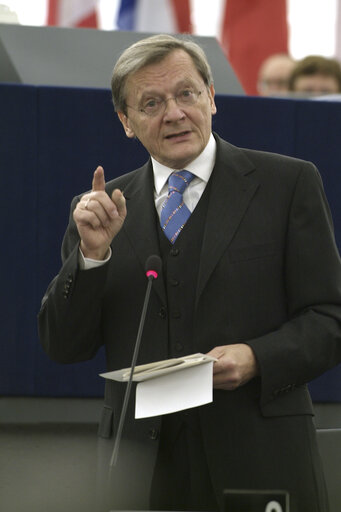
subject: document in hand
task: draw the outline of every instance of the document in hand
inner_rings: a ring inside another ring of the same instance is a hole
[[[213,363],[215,359],[209,356],[199,353],[183,357],[160,361],[134,367],[133,380],[138,382],[136,389],[135,418],[142,418],[171,413],[182,410],[206,404],[213,401]],[[124,382],[129,380],[131,369],[128,368],[100,374],[103,378]]]

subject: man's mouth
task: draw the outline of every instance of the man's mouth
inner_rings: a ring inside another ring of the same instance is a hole
[[[176,138],[184,136],[190,133],[189,129],[188,131],[184,131],[176,133],[173,133],[166,136],[165,138],[168,139]]]

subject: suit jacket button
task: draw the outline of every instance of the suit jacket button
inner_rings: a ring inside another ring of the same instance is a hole
[[[172,248],[170,251],[170,255],[174,257],[179,255],[179,251],[180,252],[178,248]]]
[[[151,429],[150,429],[148,434],[150,439],[153,440],[154,440],[158,439],[159,435],[159,431],[157,429],[153,428]]]
[[[163,319],[166,318],[167,314],[166,308],[165,307],[161,307],[158,313],[158,316]]]
[[[182,343],[178,342],[175,345],[175,349],[177,352],[181,352],[183,349],[184,348]]]

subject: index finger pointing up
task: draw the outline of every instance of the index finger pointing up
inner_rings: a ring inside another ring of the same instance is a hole
[[[94,173],[92,183],[92,191],[104,191],[105,189],[105,180],[104,171],[103,167],[99,166],[98,166]]]

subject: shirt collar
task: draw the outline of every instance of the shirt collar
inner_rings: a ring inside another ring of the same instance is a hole
[[[208,142],[205,148],[196,159],[186,166],[186,170],[190,171],[194,175],[207,183],[211,174],[215,163],[216,149],[216,142],[212,134],[211,134]],[[170,175],[174,170],[160,163],[151,157],[153,169],[155,190],[156,194],[160,194],[161,190],[166,183]]]

